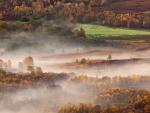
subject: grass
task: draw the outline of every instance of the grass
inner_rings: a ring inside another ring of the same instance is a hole
[[[87,37],[90,38],[94,38],[92,37],[97,38],[132,38],[130,37],[134,38],[144,36],[150,36],[150,31],[143,30],[139,30],[124,28],[119,28],[104,26],[100,25],[88,24],[78,24],[78,26],[83,28],[85,31]]]

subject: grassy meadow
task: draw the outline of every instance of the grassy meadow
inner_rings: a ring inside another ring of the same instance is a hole
[[[79,24],[76,26],[82,27],[85,31],[87,37],[90,38],[119,38],[126,39],[135,38],[143,36],[150,36],[150,31],[133,29],[125,28],[118,28],[106,26],[101,25],[87,24]]]

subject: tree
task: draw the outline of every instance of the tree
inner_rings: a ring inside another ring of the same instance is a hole
[[[144,107],[144,111],[147,113],[149,113],[150,111],[150,105],[147,105]]]
[[[109,62],[112,58],[111,54],[109,54],[107,58],[107,59]]]

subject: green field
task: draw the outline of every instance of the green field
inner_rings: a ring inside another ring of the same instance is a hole
[[[99,38],[131,38],[131,37],[133,38],[145,36],[150,36],[150,31],[146,30],[148,31],[144,30],[139,30],[124,28],[119,28],[104,26],[100,25],[88,24],[78,24],[79,27],[82,27],[85,31],[87,37],[90,38],[94,38],[92,37]]]

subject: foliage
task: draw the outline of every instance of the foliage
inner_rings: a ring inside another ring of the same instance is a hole
[[[86,104],[78,103],[80,104],[66,105],[60,108],[60,109],[58,113],[99,113],[100,112],[100,108],[97,104],[97,106],[95,106],[91,104]]]
[[[79,0],[75,1],[61,0],[29,0],[31,1],[25,0],[27,1],[21,0],[1,0],[0,8],[1,6],[2,8],[0,12],[0,18],[3,20],[17,20],[24,21],[37,20],[42,18],[45,17],[45,19],[52,19],[54,20],[59,18],[64,19],[71,22],[98,22],[99,24],[108,25],[119,27],[138,28],[150,28],[150,18],[149,13],[125,12],[124,13],[120,12],[116,12],[112,10],[103,9],[103,6],[113,2],[117,2],[118,1],[110,0]]]
[[[59,113],[149,113],[150,101],[150,92],[142,90],[138,90],[120,89],[112,89],[105,91],[101,93],[101,96],[103,96],[99,98],[104,98],[103,101],[99,101],[101,102],[101,105],[97,104],[82,104],[84,103],[70,105],[66,105],[61,107],[59,111]],[[114,103],[112,102],[114,101],[115,103],[116,97],[116,96],[118,97],[118,101],[122,101],[125,100],[126,102],[127,103],[117,105]],[[103,104],[107,101],[110,101],[108,103],[111,105],[104,106]],[[120,96],[123,95],[122,99],[121,100]],[[108,100],[113,100],[111,101]]]
[[[47,85],[52,87],[56,87],[58,86],[54,84],[54,81],[64,80],[68,78],[68,75],[64,73],[57,74],[55,73],[35,73],[37,74],[33,73],[8,73],[3,70],[0,70],[0,88],[1,92],[4,91],[11,91],[12,89],[17,90],[21,88],[22,89],[32,87],[38,87],[43,85]]]

